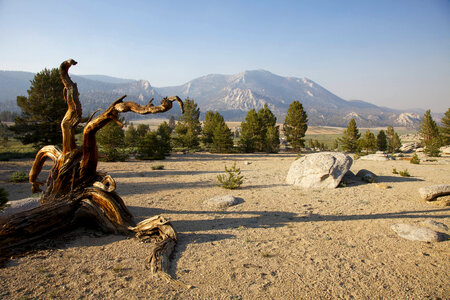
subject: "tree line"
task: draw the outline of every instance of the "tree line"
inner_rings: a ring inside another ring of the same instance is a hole
[[[380,130],[376,136],[368,129],[362,136],[357,128],[355,119],[352,118],[349,122],[343,136],[335,141],[334,146],[336,148],[340,147],[343,151],[354,152],[360,154],[367,154],[371,152],[380,151],[392,153],[398,152],[402,144],[399,136],[392,126],[388,126],[386,131]],[[423,116],[420,124],[419,133],[421,140],[421,144],[424,148],[424,152],[430,156],[440,156],[440,146],[450,145],[450,107],[442,119],[442,126],[438,126],[431,116],[431,111],[427,110]]]
[[[247,153],[257,152],[276,153],[280,150],[280,130],[275,116],[267,105],[257,111],[253,109],[249,111],[237,131],[232,132],[219,112],[207,111],[203,124],[200,120],[200,110],[193,99],[185,98],[185,113],[179,117],[177,122],[173,116],[168,122],[162,122],[154,132],[146,125],[129,125],[125,131],[116,124],[112,123],[100,130],[97,136],[100,149],[107,160],[122,160],[131,154],[141,159],[162,159],[175,149],[190,151],[206,150],[218,153],[240,152]],[[37,148],[50,144],[61,145],[61,121],[67,109],[63,96],[63,86],[57,69],[45,69],[34,76],[27,96],[17,96],[17,103],[23,112],[15,118],[15,125],[10,128],[23,144],[33,144]],[[375,135],[368,129],[361,137],[355,119],[351,119],[342,138],[335,141],[333,148],[339,148],[344,151],[367,153],[378,150],[392,152],[398,151],[401,145],[400,138],[391,126]],[[289,106],[282,129],[288,147],[293,151],[299,152],[305,145],[304,137],[308,127],[308,117],[300,101],[293,101]],[[440,146],[449,144],[450,108],[442,121],[442,126],[438,127],[431,116],[431,112],[427,111],[422,120],[420,132],[427,154],[438,155]],[[307,145],[313,148],[326,149],[325,145],[313,140]],[[5,118],[12,117],[5,114]]]

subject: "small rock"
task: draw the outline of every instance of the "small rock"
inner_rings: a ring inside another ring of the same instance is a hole
[[[375,183],[376,187],[383,189],[389,189],[390,187],[389,185],[380,183],[376,183],[376,185]]]
[[[436,230],[448,231],[448,226],[440,222],[439,222],[432,220],[428,220],[421,222],[422,225],[430,227]]]
[[[450,195],[450,185],[448,184],[438,184],[440,185],[436,185],[419,188],[419,192],[421,196],[424,200],[429,201],[433,200],[438,197],[448,195]]]
[[[377,175],[370,171],[365,169],[362,169],[357,172],[356,177],[360,178],[361,180],[366,182],[371,183],[375,182]]]
[[[442,236],[437,232],[427,228],[422,227],[418,227],[407,224],[396,224],[391,226],[391,229],[397,233],[401,237],[410,240],[415,241],[430,242],[434,242],[443,240]]]
[[[227,195],[223,196],[217,196],[204,201],[204,204],[214,208],[224,208],[235,205],[239,203],[239,198],[230,195]]]

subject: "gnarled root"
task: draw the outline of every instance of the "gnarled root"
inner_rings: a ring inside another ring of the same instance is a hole
[[[152,273],[153,274],[162,278],[168,282],[187,289],[193,288],[191,285],[187,285],[171,277],[167,272],[169,264],[169,258],[173,251],[176,244],[177,238],[176,232],[171,225],[170,222],[161,216],[155,216],[138,223],[136,227],[130,227],[129,229],[135,232],[137,238],[144,242],[157,241],[148,260],[149,266]]]

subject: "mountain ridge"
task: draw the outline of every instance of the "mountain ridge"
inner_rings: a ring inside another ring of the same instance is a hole
[[[279,120],[283,119],[291,102],[298,99],[303,105],[307,113],[310,125],[337,126],[346,126],[350,116],[357,118],[358,126],[370,127],[391,125],[416,127],[421,118],[416,111],[400,110],[383,107],[361,100],[346,100],[339,97],[315,82],[305,77],[301,78],[289,76],[284,77],[262,69],[257,70],[248,70],[235,74],[228,75],[220,74],[210,74],[199,77],[178,86],[160,87],[153,87],[148,80],[135,80],[119,78],[103,75],[71,75],[74,81],[78,83],[80,98],[84,111],[89,112],[99,108],[105,109],[111,102],[125,94],[128,101],[134,101],[141,104],[147,103],[150,98],[155,98],[155,103],[165,96],[177,95],[183,99],[188,97],[195,100],[203,114],[209,110],[218,111],[228,120],[243,120],[250,109],[261,109],[266,103]],[[14,106],[16,96],[25,94],[35,73],[18,71],[0,71],[0,102],[5,103],[9,106]]]

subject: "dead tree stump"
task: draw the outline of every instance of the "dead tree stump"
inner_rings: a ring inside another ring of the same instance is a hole
[[[37,154],[28,177],[34,193],[42,191],[40,187],[45,184],[37,179],[47,157],[54,162],[45,185],[46,188],[41,197],[39,207],[13,215],[1,221],[0,226],[0,257],[7,257],[15,253],[15,249],[23,245],[30,244],[52,233],[67,229],[84,220],[93,220],[101,230],[107,232],[125,234],[133,233],[143,241],[157,241],[149,261],[152,273],[160,275],[164,278],[181,286],[189,287],[172,279],[164,270],[164,262],[173,250],[177,239],[176,234],[170,223],[163,218],[158,216],[145,220],[136,225],[131,214],[121,198],[115,191],[116,185],[114,179],[108,175],[97,172],[98,152],[96,141],[96,132],[112,121],[122,125],[118,117],[120,113],[131,111],[140,114],[150,114],[166,112],[171,109],[174,101],[178,102],[183,113],[183,103],[179,97],[175,96],[163,98],[160,105],[154,106],[151,99],[145,106],[132,102],[123,102],[124,96],[115,101],[102,113],[93,120],[94,114],[85,121],[82,117],[82,108],[76,83],[72,82],[68,72],[70,67],[77,64],[72,58],[60,64],[60,77],[65,87],[63,92],[68,108],[66,113],[61,123],[62,133],[62,151],[54,146],[44,146]],[[75,129],[82,120],[86,122],[83,132],[83,140],[81,148],[77,146],[75,138]]]

